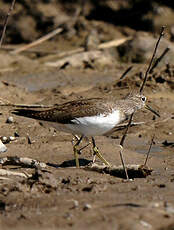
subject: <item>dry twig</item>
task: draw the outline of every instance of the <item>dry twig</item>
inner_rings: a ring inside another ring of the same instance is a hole
[[[13,9],[14,9],[15,1],[16,0],[12,0],[12,2],[6,17],[4,22],[3,29],[1,36],[0,42],[0,46],[1,48],[5,35],[6,29],[8,22],[10,16]]]
[[[31,177],[31,175],[27,175],[24,173],[20,172],[16,172],[9,170],[4,169],[0,169],[0,175],[3,176],[16,176],[25,177],[26,178]]]
[[[129,178],[126,165],[125,164],[123,156],[123,147],[125,139],[127,135],[128,130],[131,125],[132,120],[134,113],[131,114],[131,115],[125,131],[120,142],[120,148],[121,146],[120,152],[120,156],[122,164],[126,177],[127,180],[129,180]]]
[[[164,31],[165,27],[163,26],[161,29],[161,31],[159,37],[155,46],[155,48],[151,59],[148,67],[146,71],[144,79],[142,85],[140,89],[140,93],[144,92],[143,91],[143,89],[147,80],[148,75],[150,71],[152,64],[156,54],[158,46],[162,37],[164,36]]]
[[[132,39],[132,37],[126,37],[128,38],[115,39],[111,41],[102,43],[98,45],[98,49],[104,49],[108,48],[115,47],[119,46],[125,42]]]
[[[120,80],[121,80],[126,76],[128,72],[132,70],[133,66],[131,66],[127,68],[125,72],[121,75]]]
[[[154,141],[155,135],[155,133],[153,136],[148,150],[145,161],[143,165],[146,166],[148,158],[149,158],[149,155]]]
[[[124,178],[125,178],[125,171],[122,165],[120,166],[112,166],[110,167],[103,165],[92,164],[91,166],[85,166],[84,168],[85,170],[96,171],[100,173],[104,173],[119,177]],[[126,165],[127,170],[129,174],[130,178],[139,178],[146,177],[151,174],[151,173],[153,170],[151,168],[145,167],[141,165]]]
[[[157,58],[150,70],[149,73],[152,73],[155,68],[156,68],[159,63],[169,51],[170,49],[168,46],[163,52],[159,58]]]
[[[10,53],[14,54],[19,54],[19,53],[28,49],[35,46],[40,44],[45,41],[62,32],[63,29],[62,28],[59,28],[55,29],[55,30],[40,38],[33,42],[31,42],[31,43],[19,48],[18,48]]]
[[[45,163],[38,161],[34,159],[29,158],[25,158],[14,156],[16,157],[12,157],[6,156],[8,157],[0,158],[0,164],[5,165],[15,165],[23,167],[39,168],[45,168],[47,165]]]

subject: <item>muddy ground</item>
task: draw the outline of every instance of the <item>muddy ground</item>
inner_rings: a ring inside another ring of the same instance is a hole
[[[60,132],[51,127],[46,126],[41,122],[26,118],[16,116],[11,114],[13,106],[1,106],[0,123],[0,137],[14,136],[16,140],[6,143],[7,152],[1,153],[1,157],[12,156],[27,157],[47,163],[47,167],[42,169],[36,169],[10,165],[0,165],[4,169],[8,169],[14,172],[22,172],[29,177],[11,176],[0,176],[0,229],[112,229],[156,229],[160,230],[169,229],[174,229],[174,159],[173,155],[174,139],[174,103],[173,86],[174,68],[171,62],[167,63],[163,62],[149,77],[144,92],[148,99],[148,104],[161,114],[159,119],[147,110],[139,111],[135,114],[134,121],[139,124],[130,128],[125,142],[124,153],[126,164],[143,164],[153,135],[155,134],[154,143],[151,150],[148,166],[153,169],[152,174],[144,178],[133,178],[130,182],[113,175],[86,170],[82,167],[77,169],[75,165],[71,141],[73,137],[69,134]],[[123,63],[118,59],[114,49],[110,51],[116,62],[97,64],[90,62],[77,67],[63,65],[59,68],[44,65],[48,61],[56,61],[54,52],[59,44],[58,51],[72,50],[81,46],[84,42],[85,37],[81,36],[66,40],[64,33],[59,38],[40,44],[35,50],[15,55],[10,53],[11,49],[16,49],[18,46],[11,46],[10,50],[1,50],[0,91],[1,104],[8,102],[20,104],[56,104],[79,98],[102,97],[115,97],[116,100],[125,96],[131,91],[138,91],[142,83],[142,77],[141,72],[145,73],[148,61],[140,64],[134,63]],[[96,137],[96,142],[104,157],[113,165],[121,165],[118,146],[124,130],[117,130],[108,137]],[[102,41],[113,40],[115,35],[122,36],[127,31],[128,35],[136,33],[134,29],[123,28],[119,29],[112,25],[105,22],[93,21],[88,24],[85,20],[90,29],[94,26],[101,28]],[[80,154],[80,165],[88,165],[92,159],[90,145]],[[129,66],[134,67],[121,82],[120,77]],[[12,115],[14,120],[11,124],[6,121]],[[102,164],[98,158],[96,164]],[[114,30],[114,36],[110,36]],[[154,34],[149,32],[150,36]]]
[[[149,102],[153,108],[160,112],[161,117],[154,120],[154,116],[148,111],[138,111],[133,121],[145,123],[131,128],[125,143],[124,155],[127,164],[143,164],[152,137],[155,132],[155,143],[152,148],[148,166],[154,169],[152,174],[146,178],[136,178],[130,182],[126,182],[121,178],[68,166],[68,164],[60,165],[65,162],[72,166],[74,165],[71,141],[73,136],[45,126],[37,121],[13,115],[14,123],[6,123],[6,119],[11,115],[9,107],[1,107],[1,123],[0,130],[1,136],[14,136],[15,131],[19,136],[16,140],[6,144],[8,151],[1,154],[1,157],[9,156],[28,157],[50,164],[46,169],[39,171],[40,177],[32,179],[13,177],[2,178],[0,184],[0,217],[2,229],[8,229],[12,227],[16,229],[29,229],[33,228],[42,229],[88,229],[108,229],[112,228],[121,229],[172,229],[174,225],[173,219],[174,213],[174,202],[173,198],[174,180],[173,167],[174,163],[172,142],[174,137],[173,130],[174,125],[173,114],[173,94],[168,87],[157,88],[156,90],[146,86],[144,94],[148,96]],[[20,71],[1,75],[1,97],[14,103],[38,104],[50,104],[59,103],[81,97],[113,96],[117,99],[122,97],[128,93],[128,88],[115,86],[118,78],[122,72],[122,69],[103,72],[87,70],[69,70],[60,72],[56,70],[40,73],[22,75]],[[120,165],[119,150],[118,145],[123,131],[116,131],[109,137],[96,137],[97,144],[106,159],[114,165]],[[86,148],[80,157],[81,163],[88,164],[91,158],[90,148]],[[9,168],[13,171],[25,172],[31,174],[35,174],[35,170],[14,166],[3,166],[3,168]],[[162,144],[165,140],[172,143],[167,148]],[[43,83],[41,87],[37,82]],[[36,83],[34,90],[32,84]],[[98,164],[102,163],[97,159]],[[30,144],[27,137],[31,140]]]

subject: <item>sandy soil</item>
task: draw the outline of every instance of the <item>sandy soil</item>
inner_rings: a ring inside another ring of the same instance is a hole
[[[113,228],[120,229],[172,229],[174,225],[173,219],[174,211],[173,191],[174,187],[173,182],[174,175],[173,170],[174,161],[172,145],[164,148],[163,143],[166,139],[169,143],[173,141],[173,125],[174,121],[172,116],[173,104],[173,93],[163,87],[163,93],[160,89],[153,92],[152,87],[146,87],[145,92],[150,102],[151,106],[160,112],[161,117],[154,120],[154,116],[150,112],[141,111],[136,114],[134,121],[144,121],[144,124],[130,128],[129,134],[126,140],[124,153],[126,164],[143,164],[152,136],[155,132],[155,143],[152,148],[151,155],[147,165],[153,169],[152,175],[145,178],[136,178],[132,181],[126,182],[121,178],[71,167],[66,164],[61,168],[61,164],[66,162],[73,166],[74,165],[71,142],[72,136],[68,134],[59,132],[42,124],[37,121],[26,118],[14,116],[14,122],[10,124],[5,122],[10,115],[11,107],[2,107],[0,119],[1,123],[0,130],[1,136],[14,136],[15,131],[19,136],[16,140],[6,145],[9,150],[0,157],[8,156],[29,157],[50,164],[46,169],[37,172],[33,169],[14,166],[2,166],[11,170],[29,173],[33,173],[33,179],[25,179],[18,177],[9,177],[8,180],[1,179],[0,186],[0,220],[2,229],[25,229],[30,229],[34,228],[41,229],[109,229]],[[59,103],[80,97],[107,96],[111,95],[119,98],[128,93],[128,89],[114,86],[121,74],[121,70],[117,71],[113,70],[104,74],[98,71],[76,71],[69,70],[62,72],[56,71],[32,74],[28,78],[26,74],[19,77],[18,73],[10,74],[4,74],[1,78],[2,82],[7,81],[9,85],[1,83],[1,94],[3,99],[7,99],[11,102],[33,104],[33,103],[48,104]],[[97,137],[95,141],[106,159],[114,165],[120,165],[118,145],[123,131],[116,131],[109,137]],[[80,162],[87,164],[92,158],[88,147],[80,157]],[[32,78],[32,84],[39,85],[34,90],[30,83]],[[40,86],[37,81],[46,85]],[[53,87],[58,78],[57,86]],[[19,86],[20,78],[23,80]],[[29,136],[31,143],[27,142]]]

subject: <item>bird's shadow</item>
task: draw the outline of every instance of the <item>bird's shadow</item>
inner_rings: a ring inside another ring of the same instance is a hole
[[[46,163],[48,167],[49,166],[56,168],[65,168],[72,167],[76,167],[76,163],[75,160],[69,160],[65,161],[60,164],[48,163],[50,162]],[[86,166],[88,165],[93,161],[89,160],[83,158],[79,158],[79,165],[82,166]]]

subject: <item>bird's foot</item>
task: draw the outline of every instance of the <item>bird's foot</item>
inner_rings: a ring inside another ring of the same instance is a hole
[[[111,166],[109,162],[106,160],[105,159],[101,154],[96,146],[93,148],[93,164],[95,161],[95,156],[96,156],[106,165],[110,167]]]

